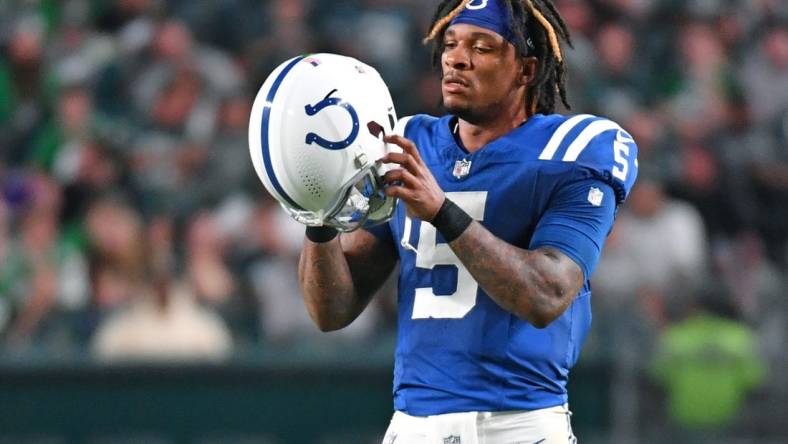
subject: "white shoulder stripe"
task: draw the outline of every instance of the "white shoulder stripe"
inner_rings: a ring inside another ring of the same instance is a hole
[[[593,117],[592,115],[586,114],[579,114],[567,120],[559,126],[543,150],[539,157],[540,160],[551,160],[567,134],[576,126],[583,121]]]
[[[565,161],[576,161],[580,154],[588,145],[592,139],[603,132],[615,129],[621,130],[621,127],[617,124],[609,120],[599,120],[592,123],[585,128],[569,146],[562,160]]]

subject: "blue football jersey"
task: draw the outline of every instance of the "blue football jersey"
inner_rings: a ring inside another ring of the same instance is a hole
[[[394,374],[394,409],[418,416],[467,411],[531,410],[566,404],[568,372],[575,363],[591,323],[590,288],[588,283],[614,219],[617,206],[624,201],[637,176],[636,145],[629,134],[612,121],[590,115],[535,115],[512,131],[471,154],[464,149],[452,135],[453,116],[439,118],[423,115],[403,119],[399,126],[405,137],[415,142],[425,162],[448,197],[499,238],[521,248],[555,247],[569,256],[581,267],[587,282],[570,307],[546,328],[539,329],[500,307],[482,290],[432,225],[409,217],[401,201],[390,223],[369,230],[396,249],[400,258],[399,295],[399,325]]]

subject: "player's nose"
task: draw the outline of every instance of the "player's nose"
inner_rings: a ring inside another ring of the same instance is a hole
[[[468,52],[461,48],[458,47],[447,50],[446,49],[444,61],[448,67],[460,70],[468,69],[470,66],[470,58]]]

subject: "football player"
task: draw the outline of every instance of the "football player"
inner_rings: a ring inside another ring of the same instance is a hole
[[[550,0],[445,0],[438,6],[427,41],[434,41],[434,59],[442,69],[442,97],[448,116],[417,115],[399,120],[398,135],[388,135],[386,141],[402,148],[382,159],[397,167],[385,174],[386,193],[401,200],[392,219],[384,225],[339,236],[332,227],[308,228],[298,270],[307,309],[319,328],[327,331],[346,327],[363,311],[370,298],[399,262],[399,325],[394,374],[394,412],[385,443],[574,443],[566,390],[569,370],[575,363],[591,323],[590,278],[617,213],[637,175],[636,146],[630,135],[611,120],[586,114],[567,116],[554,113],[558,99],[568,107],[564,82],[566,66],[560,40],[571,44],[566,26]]]

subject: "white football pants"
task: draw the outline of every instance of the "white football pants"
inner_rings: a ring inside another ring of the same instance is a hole
[[[425,417],[416,417],[397,411],[393,416],[382,444],[573,444],[578,442],[572,433],[569,407],[565,405],[531,411],[479,412],[468,412],[437,415]]]

